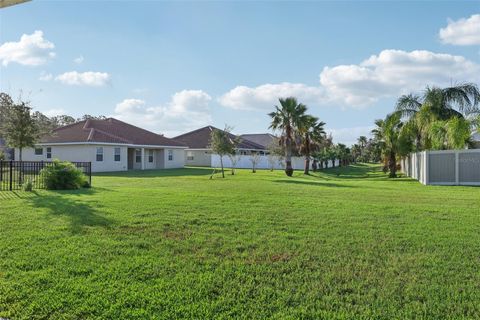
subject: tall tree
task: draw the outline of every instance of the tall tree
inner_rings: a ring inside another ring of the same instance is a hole
[[[40,132],[38,125],[31,113],[31,109],[28,105],[28,103],[20,101],[12,106],[9,112],[8,112],[6,121],[4,125],[4,131],[3,133],[8,146],[18,148],[19,150],[19,160],[22,161],[22,152],[25,147],[33,147],[38,138],[39,138]]]
[[[276,111],[269,113],[269,115],[272,119],[270,127],[272,129],[281,131],[280,144],[285,148],[285,161],[286,163],[285,172],[287,176],[293,176],[292,157],[292,152],[295,142],[295,134],[303,117],[304,117],[307,107],[302,104],[297,102],[296,98],[292,97],[282,99],[284,98],[279,98],[280,106],[275,106]]]
[[[8,116],[9,113],[14,104],[14,102],[10,95],[2,92],[0,94],[0,136],[1,138],[4,134],[5,128],[7,122]]]
[[[230,132],[231,128],[226,125],[224,130],[215,129],[211,132],[210,143],[210,149],[212,149],[212,152],[219,155],[221,164],[222,177],[225,178],[223,161],[223,157],[226,156],[235,154],[236,150],[235,151],[236,146],[239,142],[239,138],[233,136]]]
[[[390,178],[396,178],[397,157],[405,155],[411,150],[411,141],[409,135],[402,131],[403,125],[401,119],[401,115],[397,112],[394,113],[390,114],[384,119],[376,120],[375,122],[376,128],[372,130],[372,133],[380,143],[382,150],[384,161],[388,168]]]
[[[480,92],[477,86],[471,83],[465,83],[446,88],[432,87],[427,87],[422,95],[410,94],[401,96],[397,102],[396,111],[408,120],[406,124],[410,133],[415,140],[415,144],[417,151],[433,148],[433,144],[438,145],[439,134],[444,134],[442,139],[446,139],[447,130],[440,130],[442,124],[435,121],[447,121],[456,118],[462,118],[467,119],[480,113],[478,105],[480,101]],[[436,141],[430,140],[433,136]],[[464,140],[464,145],[468,142]]]
[[[325,138],[324,122],[319,122],[317,118],[310,115],[305,115],[299,122],[298,132],[300,136],[300,152],[305,158],[304,174],[309,174],[311,156],[312,152],[316,149]]]

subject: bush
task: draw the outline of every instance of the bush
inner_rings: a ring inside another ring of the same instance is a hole
[[[40,173],[40,176],[44,183],[46,189],[53,190],[57,190],[78,189],[87,186],[88,182],[87,178],[82,171],[75,167],[71,162],[65,161],[54,160],[52,165],[44,168]]]
[[[0,150],[0,162],[2,160],[6,160],[6,157],[4,152],[2,151],[4,150]]]
[[[24,183],[22,187],[23,191],[30,192],[33,190],[33,184],[31,180],[29,179],[27,179]]]

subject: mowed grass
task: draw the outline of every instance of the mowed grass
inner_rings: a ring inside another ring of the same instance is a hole
[[[95,175],[92,189],[63,192],[38,191],[34,193],[0,192],[0,317],[12,319],[172,319],[177,318],[208,319],[212,318],[279,319],[480,319],[480,188],[424,186],[413,180],[403,178],[390,180],[374,165],[356,165],[345,169],[332,169],[306,177],[299,171],[290,179],[281,172],[238,170],[237,175],[209,180],[210,169],[188,169]]]

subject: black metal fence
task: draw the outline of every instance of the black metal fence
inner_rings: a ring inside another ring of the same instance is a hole
[[[34,189],[41,189],[46,188],[40,176],[40,171],[46,167],[55,165],[54,162],[36,161],[0,161],[0,191],[7,190],[18,190],[22,189],[22,185],[27,181],[31,181]],[[91,162],[71,162],[86,175],[91,186]]]

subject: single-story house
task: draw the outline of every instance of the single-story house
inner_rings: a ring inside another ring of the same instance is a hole
[[[214,130],[222,130],[211,126],[207,126],[175,137],[173,139],[187,145],[188,147],[185,151],[185,164],[191,166],[211,166],[212,156],[212,152],[210,145],[211,132]],[[238,154],[247,155],[256,152],[263,154],[268,150],[261,145],[246,139],[240,139],[240,143],[237,147]],[[236,138],[236,135],[230,134],[232,140]]]
[[[259,134],[243,134],[239,137],[243,140],[247,140],[255,143],[262,146],[265,150],[269,150],[273,144],[274,145],[277,146],[279,143],[279,138],[269,133],[263,133]]]
[[[188,147],[180,142],[112,118],[102,120],[91,119],[82,121],[56,129],[52,134],[44,137],[32,148],[23,149],[22,156],[22,161],[50,161],[54,159],[81,162],[92,162],[92,172],[105,172],[133,170],[181,168],[185,163],[184,150]],[[17,160],[19,151],[16,147],[15,156]]]

